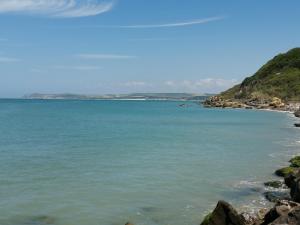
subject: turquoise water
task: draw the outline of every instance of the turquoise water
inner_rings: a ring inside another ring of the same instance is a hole
[[[210,109],[205,109],[194,103],[189,103],[189,107],[179,107],[179,102],[155,101],[72,101],[0,100],[0,225],[12,225],[33,224],[29,218],[41,216],[48,216],[52,218],[55,225],[124,225],[128,220],[138,225],[198,225],[206,212],[214,207],[217,200],[224,199],[231,202],[236,206],[243,208],[246,202],[249,207],[261,207],[266,203],[259,193],[265,180],[274,179],[272,174],[275,169],[281,166],[299,149],[300,131],[292,126],[295,118],[285,113],[258,111]]]

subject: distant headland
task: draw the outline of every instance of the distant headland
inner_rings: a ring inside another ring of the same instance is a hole
[[[181,93],[142,93],[122,94],[118,94],[96,95],[85,95],[65,93],[66,94],[49,94],[33,93],[35,94],[26,95],[21,98],[26,99],[39,99],[43,100],[52,99],[81,100],[195,100],[200,101],[205,99],[208,97],[213,96],[213,94],[203,94]]]
[[[241,83],[218,95],[211,97],[203,104],[208,107],[237,108],[247,108],[270,109],[295,111],[299,108],[300,104],[300,48],[294,48],[286,53],[278,55],[268,62],[252,76],[247,78]]]

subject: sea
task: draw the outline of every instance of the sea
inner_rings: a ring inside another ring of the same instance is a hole
[[[266,181],[280,179],[273,175],[275,170],[287,165],[290,158],[300,153],[300,129],[292,126],[297,120],[292,114],[280,112],[236,109],[213,109],[203,108],[198,102],[158,101],[70,100],[20,100],[9,99],[0,101],[0,225],[124,225],[127,221],[137,225],[199,225],[204,216],[214,208],[218,200],[226,200],[242,211],[252,211],[269,206],[263,195],[267,188],[262,184]]]

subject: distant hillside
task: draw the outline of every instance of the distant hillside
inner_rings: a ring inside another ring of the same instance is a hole
[[[100,95],[89,95],[67,94],[45,94],[36,93],[28,95],[27,95],[22,98],[29,99],[68,99],[91,100],[95,99],[96,100],[121,100],[128,99],[139,100],[143,99],[148,100],[156,100],[154,99],[163,100],[203,100],[208,97],[206,96],[212,96],[208,94],[200,94],[178,93],[142,93],[124,94],[116,95],[118,94]]]
[[[280,54],[275,57],[266,64],[252,76],[245,79],[241,84],[237,85],[219,95],[225,99],[270,99],[274,97],[277,97],[287,102],[290,101],[300,101],[300,48],[295,48],[284,54]]]

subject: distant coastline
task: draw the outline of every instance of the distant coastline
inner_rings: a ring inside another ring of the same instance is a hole
[[[35,94],[26,95],[21,98],[22,99],[28,99],[51,100],[171,100],[182,101],[189,100],[202,101],[213,95],[214,94],[204,94],[182,93],[141,93],[123,94],[119,94],[97,95],[91,95],[69,94],[49,94],[33,93]]]

